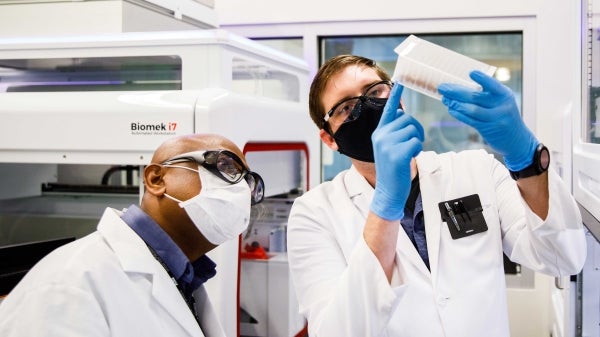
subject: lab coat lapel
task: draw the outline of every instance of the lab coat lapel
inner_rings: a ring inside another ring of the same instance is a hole
[[[174,283],[157,260],[152,255],[144,242],[126,223],[122,221],[118,212],[113,209],[107,208],[98,226],[98,230],[106,239],[109,245],[114,251],[120,262],[124,271],[129,274],[148,274],[150,282],[152,283],[152,296],[160,306],[192,336],[202,336],[197,322]]]
[[[200,332],[198,323],[194,317],[192,312],[188,307],[175,285],[173,280],[169,278],[166,273],[159,272],[155,272],[153,276],[153,282],[152,295],[160,305],[164,307],[167,312],[192,336],[204,336]]]
[[[370,204],[373,198],[374,190],[360,173],[359,174],[353,166],[349,171],[348,175],[345,180],[345,185],[347,186],[349,195],[352,198],[355,205],[363,217],[363,221],[365,221],[370,208]],[[397,252],[400,256],[402,263],[412,263],[419,271],[423,273],[425,277],[429,277],[430,274],[425,264],[411,241],[404,230],[402,228],[399,232],[397,242]]]
[[[427,247],[430,265],[431,276],[434,287],[435,286],[439,263],[440,238],[441,232],[441,217],[437,205],[442,198],[444,193],[443,175],[441,169],[438,157],[434,152],[422,152],[417,157],[417,165],[419,173],[424,218],[426,235]]]
[[[424,277],[428,278],[430,277],[430,273],[425,264],[423,260],[416,249],[414,245],[406,233],[404,229],[401,228],[398,235],[397,246],[397,253],[401,256],[402,262],[406,262],[407,260],[416,267],[418,271],[422,273]]]
[[[210,337],[225,337],[224,331],[215,312],[209,299],[208,295],[204,286],[201,286],[195,293],[196,305],[196,309],[200,317],[200,323],[205,336]]]

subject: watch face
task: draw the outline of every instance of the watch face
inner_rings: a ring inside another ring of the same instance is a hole
[[[539,160],[540,166],[544,171],[548,169],[550,162],[550,157],[548,149],[544,147],[540,152],[540,162]]]

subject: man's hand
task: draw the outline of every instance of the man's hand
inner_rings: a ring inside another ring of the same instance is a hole
[[[399,83],[395,83],[387,102],[378,126],[372,135],[376,172],[376,181],[374,197],[371,206],[371,211],[381,218],[388,220],[400,220],[404,214],[404,207],[410,190],[411,182],[410,163],[412,158],[420,153],[424,139],[424,130],[418,121],[399,108],[403,87]]]
[[[521,117],[513,94],[511,90],[492,77],[480,71],[472,71],[469,76],[482,86],[482,91],[473,90],[460,85],[445,83],[439,85],[438,90],[443,96],[442,101],[448,108],[450,114],[458,120],[476,129],[490,146],[504,156],[506,167],[512,171],[518,171],[530,165],[535,151],[539,143],[533,134],[526,126]]]

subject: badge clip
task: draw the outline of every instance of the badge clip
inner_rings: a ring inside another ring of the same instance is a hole
[[[457,239],[473,235],[479,233],[487,231],[488,228],[483,214],[483,210],[478,194],[474,194],[468,196],[447,201],[443,201],[438,204],[442,220],[447,223],[451,235],[453,239]]]

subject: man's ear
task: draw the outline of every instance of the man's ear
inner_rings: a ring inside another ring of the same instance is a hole
[[[319,129],[319,135],[320,139],[332,150],[335,151],[339,150],[336,142],[332,135],[323,129]]]
[[[151,164],[146,166],[144,170],[144,182],[146,191],[156,196],[163,196],[165,189],[163,177],[164,169],[161,165],[155,164]]]

